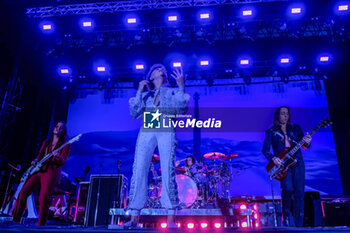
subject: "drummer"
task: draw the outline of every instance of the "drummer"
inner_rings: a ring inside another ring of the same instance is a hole
[[[185,171],[185,173],[184,174],[192,178],[198,184],[208,183],[206,174],[207,172],[206,165],[202,162],[197,162],[194,156],[190,155],[192,156],[187,156],[185,159],[185,165],[186,166],[182,167]],[[177,162],[176,165],[177,167],[179,164],[179,162]]]

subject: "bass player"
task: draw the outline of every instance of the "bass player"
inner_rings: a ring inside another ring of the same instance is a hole
[[[70,151],[70,144],[67,144],[62,150],[54,154],[50,159],[45,162],[45,164],[38,173],[36,173],[29,178],[24,185],[19,194],[14,209],[12,213],[13,217],[13,223],[19,223],[27,203],[27,199],[34,191],[40,187],[39,206],[39,218],[38,225],[45,225],[48,217],[50,200],[49,198],[53,191],[55,186],[60,183],[61,172],[61,168],[65,163]],[[64,144],[67,140],[67,128],[65,122],[58,122],[51,132],[49,139],[44,141],[36,159],[32,161],[32,165],[36,165],[46,154],[50,153]]]

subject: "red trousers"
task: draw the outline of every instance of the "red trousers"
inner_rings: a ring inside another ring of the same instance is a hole
[[[58,179],[56,177],[58,173],[50,169],[46,172],[40,173],[35,174],[29,178],[25,184],[20,192],[16,202],[15,207],[13,211],[13,222],[19,222],[22,216],[26,206],[27,202],[27,198],[37,189],[41,186],[39,200],[39,218],[38,225],[45,225],[47,220],[49,211],[50,203],[50,197],[57,183],[54,181]]]

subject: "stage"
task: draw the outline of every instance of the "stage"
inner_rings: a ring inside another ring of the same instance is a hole
[[[180,228],[178,229],[153,229],[149,228],[145,229],[130,229],[126,230],[122,229],[118,230],[110,230],[105,227],[92,227],[70,226],[54,226],[56,225],[41,227],[30,225],[25,226],[11,225],[1,225],[0,229],[2,233],[19,232],[44,232],[56,233],[80,232],[84,233],[121,232],[131,232],[129,233],[138,232],[152,233],[155,232],[167,232],[171,233],[187,231],[186,232],[218,232],[234,233],[237,232],[253,232],[276,233],[299,232],[322,233],[340,233],[350,232],[350,228],[341,226],[337,227],[322,227],[308,228],[304,227],[300,228],[282,227],[275,228],[269,227],[264,227],[257,229],[243,229],[245,230],[234,228],[212,229],[192,229],[192,230]]]

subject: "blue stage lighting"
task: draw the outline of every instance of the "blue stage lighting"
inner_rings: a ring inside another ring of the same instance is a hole
[[[348,12],[349,10],[349,4],[339,4],[337,7],[337,11],[340,12]]]
[[[302,8],[300,7],[295,7],[291,8],[291,9],[290,13],[296,15],[297,14],[301,14],[302,12]]]
[[[280,58],[280,63],[283,64],[289,64],[290,62],[290,58],[288,57],[284,57]]]
[[[60,71],[61,74],[64,75],[68,75],[70,72],[68,68],[61,68]]]
[[[326,63],[330,62],[331,58],[329,55],[322,54],[324,55],[320,55],[318,58],[318,62],[322,64],[326,64]]]
[[[210,14],[208,13],[201,13],[200,16],[201,21],[202,20],[206,20],[210,18]]]
[[[92,22],[90,21],[84,21],[83,23],[83,27],[87,28],[92,27]]]
[[[144,70],[144,64],[136,64],[135,67],[136,70]]]
[[[102,73],[106,72],[106,67],[101,65],[99,67],[98,65],[96,69],[97,71],[98,72]]]
[[[200,62],[200,66],[208,66],[209,64],[209,60],[201,60]]]
[[[176,22],[178,20],[178,16],[176,15],[169,15],[168,17],[168,21],[171,22]]]
[[[52,25],[50,24],[44,24],[42,27],[42,29],[47,31],[48,30],[52,30]]]
[[[182,63],[180,62],[173,62],[173,67],[175,68],[182,67]]]
[[[127,23],[130,24],[136,24],[137,23],[137,19],[134,17],[131,17],[127,18]]]
[[[242,12],[242,16],[246,17],[254,15],[253,14],[253,10],[251,9],[244,9]]]
[[[250,60],[246,58],[242,59],[241,58],[239,62],[241,66],[246,66],[250,64]]]

